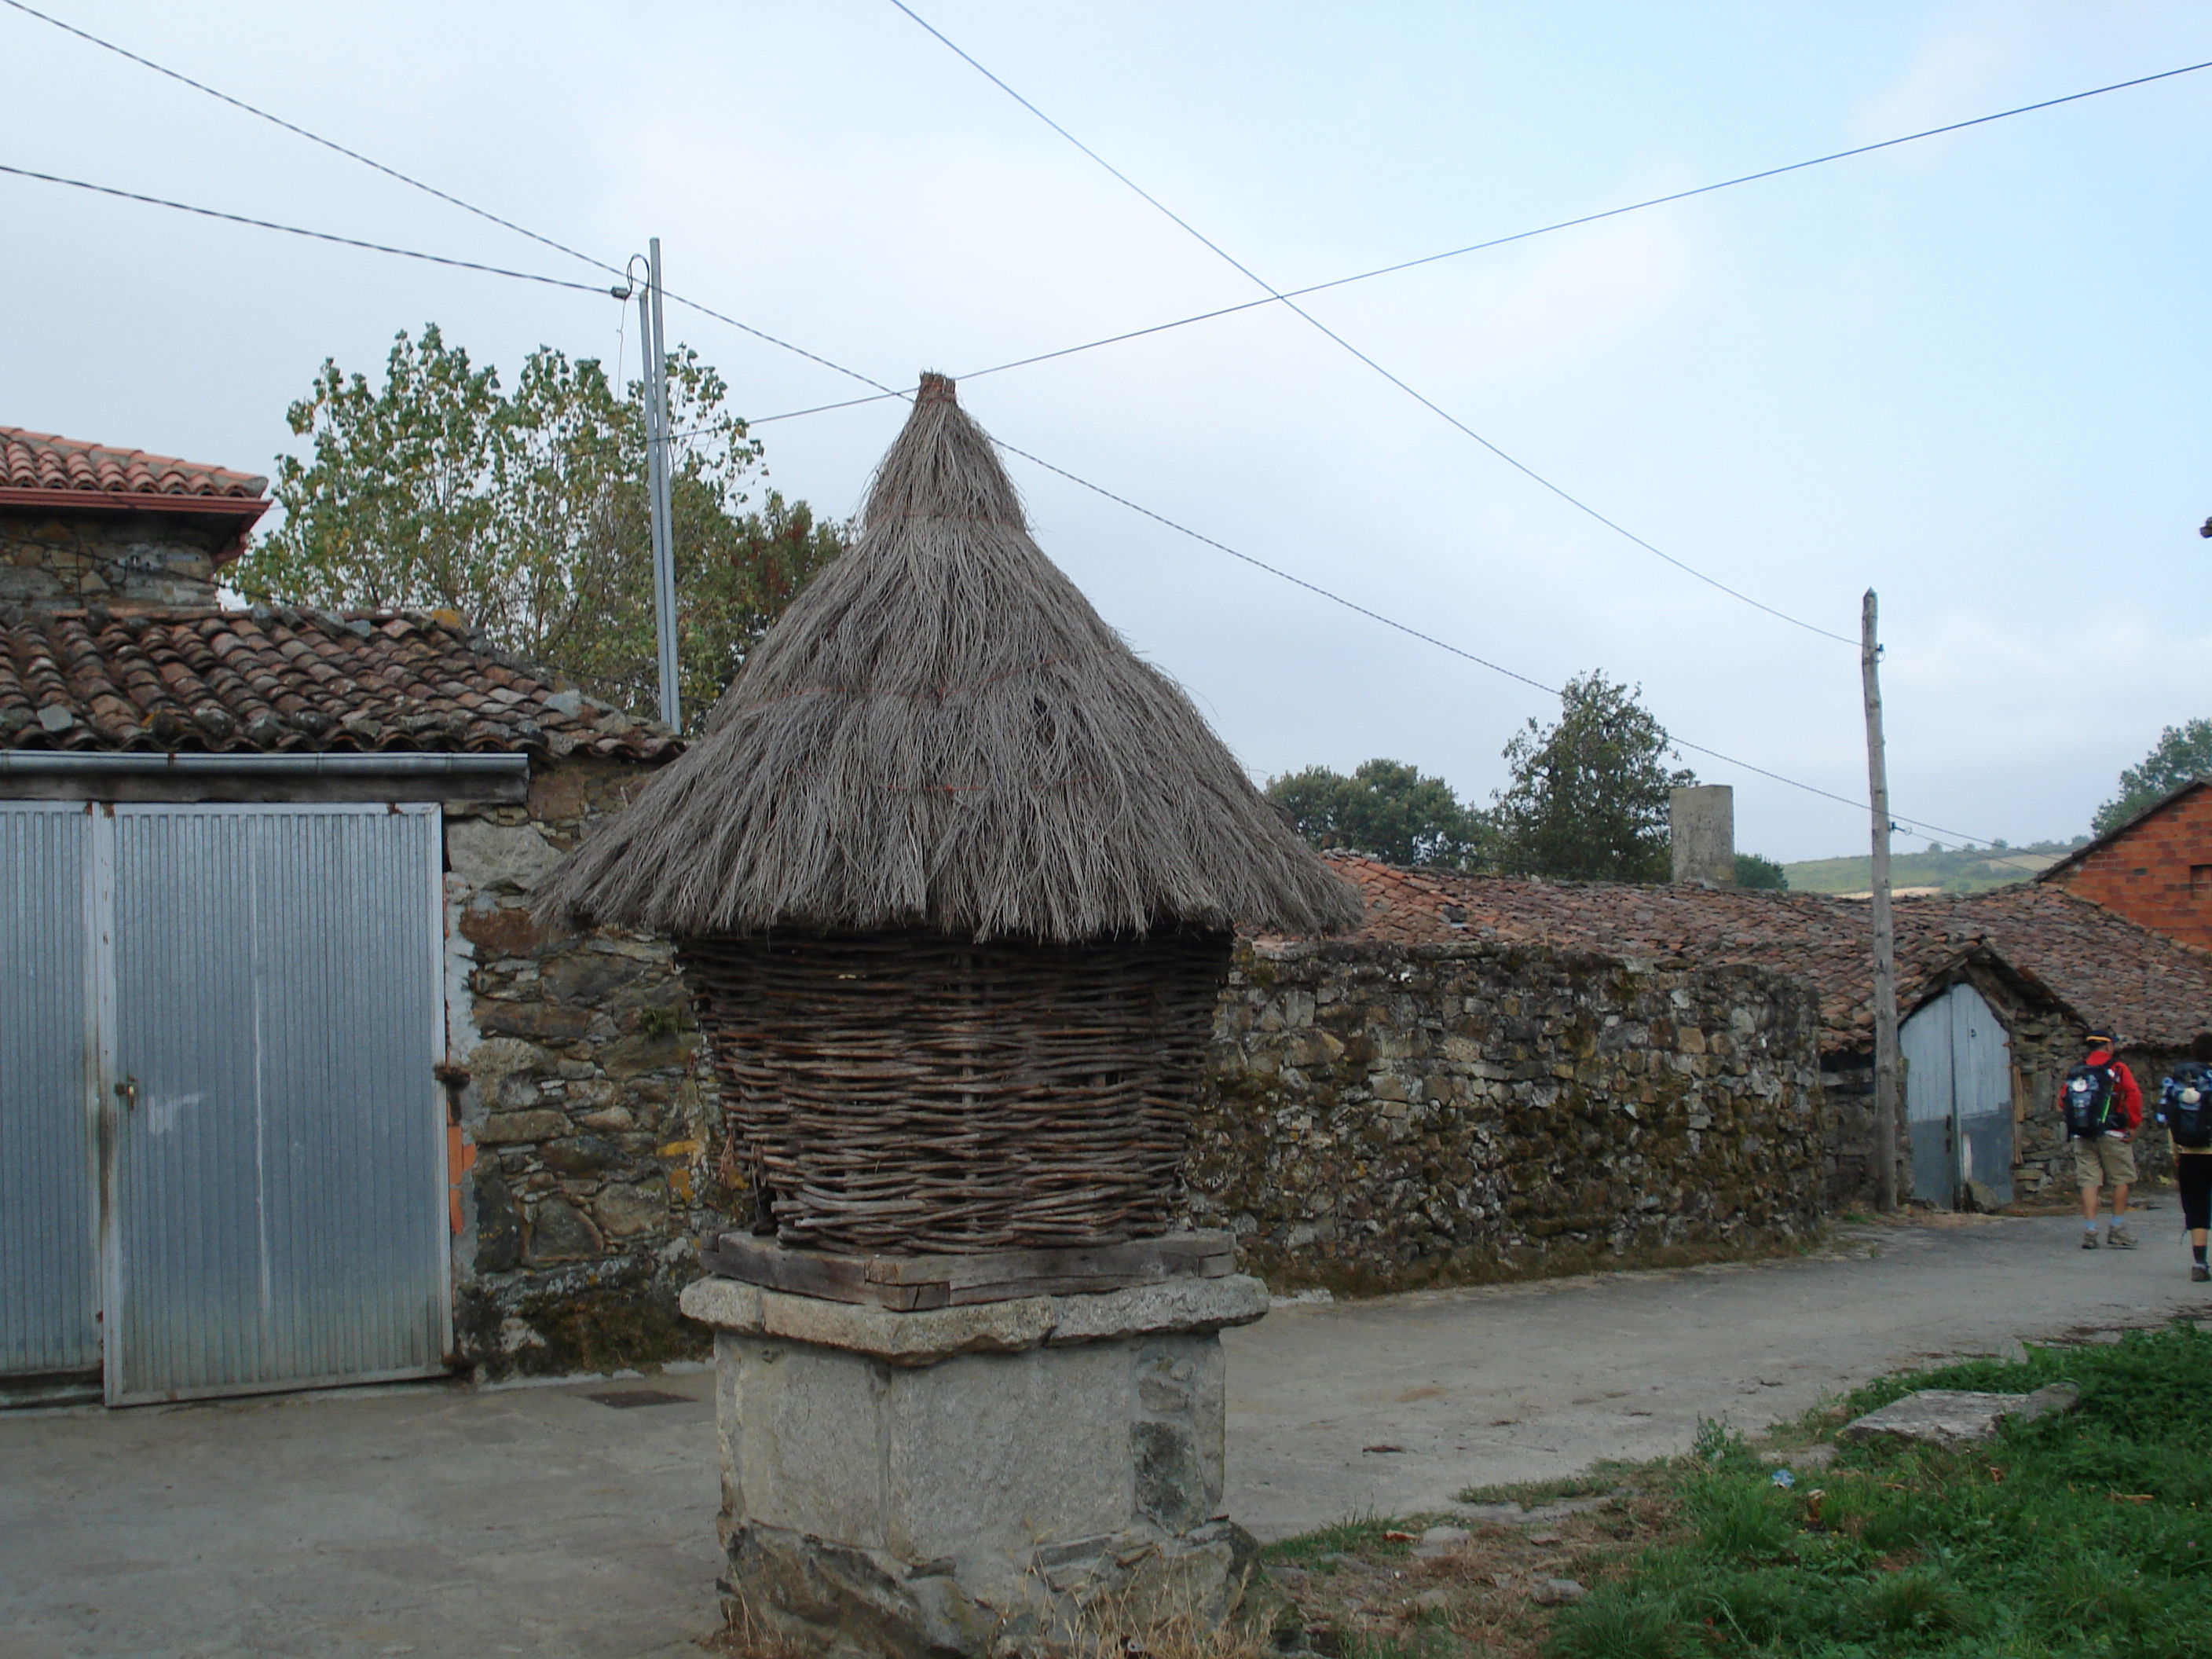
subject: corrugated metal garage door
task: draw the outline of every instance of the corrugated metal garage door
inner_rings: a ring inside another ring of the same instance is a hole
[[[118,1404],[434,1374],[450,1346],[442,1095],[431,1069],[442,1053],[439,811],[432,805],[67,806],[0,805],[0,921],[13,963],[0,981],[0,1375],[104,1369],[108,1401]]]
[[[81,805],[0,803],[0,1376],[21,1377],[92,1370],[100,1365],[94,1109],[85,936],[90,840],[90,811]]]
[[[439,1370],[448,1343],[442,1100],[431,1068],[442,1052],[439,999],[438,816],[434,808],[116,807],[112,893],[112,967],[108,1075],[126,1091],[116,1138],[108,1399],[122,1403],[426,1374]]]

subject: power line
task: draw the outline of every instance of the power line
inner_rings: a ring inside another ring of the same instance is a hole
[[[994,437],[994,447],[1039,467],[1161,526],[1377,623],[1553,696],[1563,696],[1562,690],[1401,621],[1205,533],[1022,448]],[[1862,812],[1869,810],[1867,804],[1784,775],[1713,749],[1669,735],[1670,746],[1684,749]],[[1897,821],[1966,840],[1990,840],[1894,813]]]
[[[1280,295],[1232,305],[1001,366],[1016,368],[1208,320],[1357,283],[1620,216],[2033,112],[2211,69],[2212,60],[2208,60],[2012,107],[1600,210],[1440,252],[1283,291]],[[967,379],[997,370],[973,371]]]
[[[52,24],[130,60],[177,81],[491,222],[515,232],[553,249],[623,277],[623,288],[607,291],[614,293],[617,297],[628,297],[629,274],[626,267],[614,267],[384,165],[334,142],[66,23],[58,21],[23,3],[22,0],[4,0],[4,3],[33,17]],[[1029,452],[1002,443],[999,447],[1123,507],[1164,526],[1354,612],[1442,650],[1550,695],[1558,696],[1560,693],[1558,689],[1377,612],[1297,575],[1182,524]],[[596,286],[403,248],[390,245],[325,233],[201,207],[89,183],[0,164],[0,171],[46,182],[57,183],[120,198],[154,204],[222,221],[268,229],[352,247],[592,294],[603,292]],[[874,402],[885,398],[910,397],[911,390],[899,391],[884,385],[884,383],[771,335],[703,303],[668,292],[665,297],[861,383],[877,388],[876,396],[817,406],[810,410],[796,410],[784,415],[762,417],[760,421],[750,424],[797,417],[799,416]],[[1735,758],[1705,746],[1679,739],[1669,740],[1680,747],[1771,780],[1787,786],[1838,803],[1851,806],[1856,810],[1865,810],[1864,804]],[[1287,300],[1291,296],[1277,293],[1269,287],[1269,298],[1225,309],[1207,315],[1224,315],[1230,312]],[[1972,841],[1989,838],[1966,836],[1963,833],[1911,818],[1901,821],[1922,825],[1923,828]],[[1163,330],[1183,325],[1182,322],[1166,324],[1116,338],[1136,337],[1137,334],[1162,331]],[[1022,100],[1049,125],[1078,144],[1086,155],[1093,154]],[[1364,280],[1363,276],[1339,279],[1336,283],[1317,285],[1317,287],[1340,286],[1345,282]],[[1041,362],[1053,356],[1069,355],[1068,351],[1045,354],[1043,357],[1024,360],[1024,362]],[[1245,270],[1247,276],[1264,288],[1268,288],[1262,279]],[[1002,365],[1002,368],[1023,366],[1021,363]],[[1454,257],[1452,254],[1431,256],[1434,258]],[[1522,236],[1543,234],[1542,232],[1522,233]],[[1183,319],[1184,322],[1206,319],[1203,318]],[[1101,160],[1101,166],[1107,166],[1109,172],[1115,171]],[[1890,143],[1905,142],[1905,140],[1887,140]],[[1088,347],[1072,348],[1070,350],[1087,349]],[[1614,212],[1634,210],[1628,209],[1614,210]],[[1005,88],[1018,100],[1018,94],[1012,94],[1012,88]],[[1784,172],[1790,168],[1774,169],[1773,172]],[[2075,94],[2075,97],[2093,95],[2092,94]],[[1961,123],[1960,125],[1971,125],[1976,122]],[[1408,262],[1408,264],[1425,263],[1426,261]],[[1980,118],[1981,119],[1994,119],[1996,116]],[[1294,290],[1293,294],[1315,290]],[[994,76],[990,78],[1003,87]],[[1721,188],[1719,185],[1704,187],[1707,189]],[[1383,270],[1368,275],[1387,274]],[[1698,194],[1699,191],[1683,192],[1682,194]],[[1882,148],[1882,145],[1865,147],[1874,149]],[[2064,102],[2068,100],[2050,100],[2053,102]],[[1500,239],[1501,240],[1518,240],[1518,238]],[[2147,79],[2164,78],[2160,76],[2145,77]],[[1474,248],[1455,251],[1473,252]],[[1594,217],[1610,216],[1607,215],[1592,216]],[[690,434],[678,434],[676,436],[690,435]],[[2026,107],[2042,107],[2046,106],[2031,106]],[[1403,269],[1405,266],[1393,267],[1389,269]],[[1800,163],[1801,167],[1815,163]],[[1206,244],[1212,248],[1213,246],[1210,241]],[[1244,269],[1241,264],[1237,267],[1243,271]],[[1950,129],[1936,129],[1931,131],[1946,131]],[[1122,178],[1116,171],[1115,177]],[[993,370],[980,371],[983,373],[991,373]],[[1094,343],[1111,343],[1111,341]],[[2170,71],[2176,74],[2186,71]],[[1147,202],[1153,198],[1146,196]],[[899,0],[893,0],[893,3],[899,3]],[[1178,217],[1176,223],[1183,223]],[[2123,85],[2141,83],[2118,83]],[[1771,175],[1749,175],[1749,177]],[[1224,258],[1231,257],[1223,253]],[[1661,199],[1677,199],[1677,198],[1661,198]]]
[[[1048,127],[1223,261],[1267,292],[1269,300],[1253,304],[1278,302],[1414,401],[1534,483],[1602,526],[1691,576],[1768,615],[1840,644],[1856,645],[1857,641],[1769,605],[1662,550],[1503,449],[1299,305],[1119,168],[915,11],[905,0],[890,0],[890,4]],[[1957,122],[1607,210],[1510,237],[1424,258],[1301,290],[1310,293],[1515,240],[1818,165],[2009,117],[2212,67],[2209,61]],[[1159,325],[1136,333],[1161,332]]]
[[[1840,644],[1856,645],[1856,641],[1787,613],[1723,582],[1650,543],[1507,452],[1304,308],[1115,166],[915,12],[904,0],[889,3],[1080,152],[1211,252],[1377,375],[1530,480],[1605,527],[1700,581],[1768,615]]]
[[[1401,622],[1194,529],[1018,447],[994,440],[1000,448],[1164,526],[1381,624],[1547,694],[1559,696],[1559,689]],[[597,295],[605,291],[595,286],[287,225],[0,164],[0,173],[83,189],[93,192],[368,251],[372,251]],[[1809,793],[1863,811],[1865,805],[1686,740],[1671,738],[1677,745]],[[1981,839],[1938,825],[1923,827],[1965,839]],[[873,386],[883,385],[853,370],[840,370]],[[720,318],[750,332],[759,332],[732,319]],[[707,315],[720,317],[720,313],[699,306]],[[884,396],[902,396],[885,386]]]
[[[339,155],[471,214],[559,252],[620,276],[624,270],[473,204],[340,143],[26,3],[24,0],[0,0],[16,10]]]
[[[465,200],[320,134],[18,0],[0,0],[16,10],[172,80],[496,226],[623,279],[619,298],[629,297],[629,268],[617,266]],[[601,289],[453,259],[276,224],[47,175],[23,174],[239,222],[426,260],[596,293]],[[882,383],[694,300],[664,289],[665,298],[888,394]]]
[[[2,163],[0,173],[65,186],[119,199],[161,207],[203,217],[268,230],[319,241],[605,297],[611,290],[604,287],[287,224]]]
[[[2210,60],[1999,111],[1600,210],[1430,254],[1268,295],[958,374],[958,380],[969,381],[1219,319],[1310,295],[1755,182],[1953,132],[2212,68]],[[855,406],[914,392],[908,388],[756,418],[752,424],[761,424]]]

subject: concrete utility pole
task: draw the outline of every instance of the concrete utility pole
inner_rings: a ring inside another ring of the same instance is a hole
[[[1864,594],[1863,608],[1862,668],[1868,749],[1872,854],[1873,1011],[1875,1031],[1875,1144],[1877,1164],[1877,1204],[1882,1212],[1895,1211],[1899,1202],[1897,1164],[1900,1096],[1900,1067],[1896,992],[1894,935],[1891,902],[1890,837],[1892,827],[1887,809],[1885,752],[1878,672],[1881,648],[1877,637],[1877,598],[1871,588]]]
[[[647,285],[638,295],[648,455],[648,482],[657,643],[659,703],[662,722],[672,730],[681,730],[682,719],[669,485],[670,431],[663,330],[660,242],[656,236],[650,240]]]

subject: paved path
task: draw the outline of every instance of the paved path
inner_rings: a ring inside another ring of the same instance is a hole
[[[1230,1334],[1230,1504],[1263,1538],[1309,1528],[1365,1509],[1386,1514],[1445,1510],[1463,1486],[1571,1474],[1600,1457],[1654,1457],[1686,1448],[1703,1417],[1749,1431],[1802,1413],[1830,1395],[1890,1370],[1942,1356],[2016,1351],[2019,1340],[2161,1321],[2177,1311],[2212,1311],[2212,1287],[2190,1284],[2173,1199],[2136,1217],[2136,1251],[2081,1250],[2077,1218],[1942,1217],[1929,1224],[1848,1229],[1824,1255],[1765,1262],[1418,1293],[1363,1303],[1281,1307],[1257,1325]]]
[[[693,1638],[714,1626],[717,1492],[707,1376],[480,1392],[440,1384],[106,1413],[95,1408],[0,1415],[0,1659],[215,1659],[215,1656],[531,1656],[532,1659],[698,1659]],[[1802,1411],[1831,1390],[1931,1355],[2008,1349],[2016,1338],[2137,1322],[2212,1304],[2185,1277],[2169,1200],[2141,1224],[2145,1247],[2132,1254],[2081,1252],[2065,1218],[1859,1230],[1826,1256],[1289,1308],[1231,1337],[1230,1459],[1232,1512],[1267,1536],[1328,1522],[1352,1510],[1443,1509],[1460,1486],[1568,1473],[1600,1456],[1659,1455],[1685,1446],[1702,1415],[1750,1428]],[[589,1396],[648,1386],[680,1395],[678,1402],[617,1410]]]
[[[444,1383],[104,1413],[97,1407],[0,1419],[0,1659],[313,1659],[413,1654],[437,1659],[703,1659],[693,1638],[715,1626],[717,1484],[709,1376],[697,1371],[675,1377],[479,1392]],[[588,1395],[649,1387],[684,1396],[681,1404],[613,1409]]]

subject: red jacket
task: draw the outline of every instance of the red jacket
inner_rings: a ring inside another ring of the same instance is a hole
[[[2132,1133],[2140,1127],[2142,1115],[2141,1089],[2126,1064],[2114,1060],[2109,1050],[2100,1049],[2090,1052],[2083,1063],[2092,1066],[2111,1065],[2114,1080],[2113,1125]],[[2063,1114],[2064,1108],[2064,1086],[2062,1080],[2057,1103]]]

